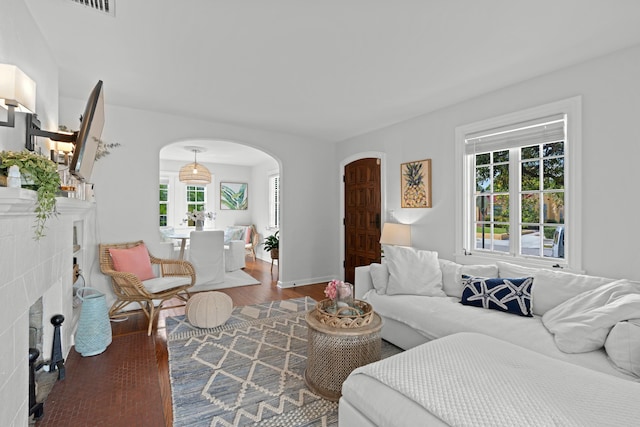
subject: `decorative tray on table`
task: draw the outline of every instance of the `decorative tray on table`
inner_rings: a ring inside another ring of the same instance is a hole
[[[374,313],[371,305],[364,301],[354,299],[352,304],[343,306],[337,305],[332,299],[325,299],[317,303],[315,312],[317,320],[321,323],[336,328],[356,328],[368,325],[371,321]]]

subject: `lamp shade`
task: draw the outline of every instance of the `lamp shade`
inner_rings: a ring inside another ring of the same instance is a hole
[[[17,111],[34,113],[36,101],[36,83],[17,67],[14,65],[0,64],[0,105],[4,107],[11,105],[16,107]]]
[[[388,245],[409,246],[411,245],[411,229],[410,225],[406,224],[389,223],[385,223],[383,226],[382,235],[381,233],[380,243]]]
[[[198,185],[211,183],[211,173],[206,167],[201,164],[195,162],[186,165],[181,168],[179,172],[179,180],[184,183]]]
[[[197,154],[206,150],[201,147],[184,147],[188,150],[194,152],[194,162],[186,165],[181,168],[179,172],[179,181],[186,184],[201,185],[210,184],[212,179],[210,171],[203,165],[197,163]]]

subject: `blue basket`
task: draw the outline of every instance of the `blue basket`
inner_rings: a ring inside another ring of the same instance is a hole
[[[75,349],[83,356],[91,356],[99,354],[105,351],[108,346],[112,341],[112,332],[108,312],[105,295],[94,288],[85,287],[77,291],[77,296],[82,302],[80,315],[75,340]],[[93,291],[86,296],[83,291]]]

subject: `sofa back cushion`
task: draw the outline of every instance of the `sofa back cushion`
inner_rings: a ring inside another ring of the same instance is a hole
[[[409,247],[384,245],[384,251],[386,262],[389,272],[389,281],[386,293],[390,295],[404,294],[430,296],[447,296],[442,289],[442,274],[438,260],[438,256],[437,252],[418,250]]]
[[[540,268],[530,268],[504,262],[497,262],[501,277],[517,277],[532,276],[534,280],[532,291],[532,300],[533,314],[539,315],[543,315],[551,309],[577,295],[597,288],[604,284],[613,282],[613,279],[586,275],[576,274],[568,272],[551,270]]]
[[[461,298],[464,286],[463,284],[462,277],[464,275],[476,277],[493,278],[498,277],[498,267],[495,265],[463,265],[447,260],[440,259],[439,261],[443,279],[443,289],[446,295]]]

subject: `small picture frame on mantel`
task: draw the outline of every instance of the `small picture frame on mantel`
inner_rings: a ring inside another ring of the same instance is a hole
[[[431,159],[425,159],[423,160],[401,163],[401,208],[432,208],[432,202],[431,167]]]

